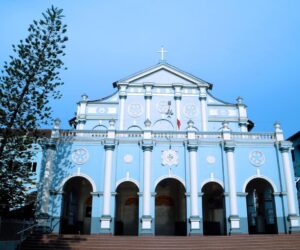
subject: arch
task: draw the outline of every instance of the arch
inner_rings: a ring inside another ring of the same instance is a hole
[[[92,201],[92,197],[91,193],[93,188],[91,182],[86,178],[82,176],[76,176],[71,178],[70,178],[64,183],[63,188],[63,193],[64,193],[61,206],[61,217],[60,232],[64,234],[76,234],[74,233],[90,234],[91,230]]]
[[[185,181],[181,178],[179,176],[171,175],[165,175],[163,176],[162,176],[156,179],[154,183],[154,190],[155,190],[157,186],[162,180],[167,179],[169,178],[178,180],[183,186],[185,188],[186,188],[185,183]]]
[[[106,126],[102,125],[97,125],[93,127],[92,130],[107,130],[108,128]]]
[[[160,119],[156,121],[155,121],[152,127],[153,130],[155,130],[155,125],[156,126],[160,123],[161,123],[162,121],[163,125],[167,125],[166,128],[165,130],[162,125],[159,125],[163,128],[157,129],[156,130],[161,130],[172,131],[174,130],[174,126],[173,126],[172,122],[168,121],[170,120],[164,119]],[[168,125],[169,127],[169,128],[167,127]]]
[[[91,177],[85,174],[79,173],[74,173],[69,176],[65,177],[62,181],[60,186],[59,187],[58,191],[62,191],[64,186],[68,180],[72,179],[70,178],[78,177],[82,177],[86,179],[90,182],[90,183],[92,187],[94,193],[95,192],[97,191],[95,182],[94,181]]]
[[[226,210],[224,192],[224,188],[221,183],[211,179],[208,181],[201,187],[202,197],[202,208],[203,230],[203,235],[226,235],[227,230],[226,229]]]
[[[273,193],[274,193],[274,189],[270,182],[263,178],[253,178],[249,183],[248,181],[245,191],[247,194],[246,198],[247,210],[248,228],[249,234],[274,234],[278,233],[277,223],[276,208],[276,204]]]
[[[218,184],[224,189],[224,185],[223,181],[219,180],[221,179],[213,178],[207,178],[209,179],[205,179],[201,184],[201,189],[207,184],[211,182],[214,182]]]
[[[138,131],[142,131],[142,128],[140,126],[136,125],[132,125],[128,127],[127,130]]]
[[[115,235],[138,235],[139,215],[139,197],[138,192],[139,190],[136,184],[131,181],[126,181],[119,184],[116,190],[115,203]]]
[[[243,192],[245,193],[246,192],[246,188],[249,183],[254,179],[258,178],[263,179],[269,183],[272,187],[273,188],[273,192],[279,192],[276,190],[278,190],[274,182],[269,178],[265,176],[259,175],[255,175],[250,177],[244,182],[244,183],[242,191]]]
[[[132,178],[123,178],[119,180],[116,182],[115,190],[117,190],[117,189],[122,183],[126,182],[130,182],[134,184],[135,184],[139,191],[139,185],[138,181]]]
[[[155,235],[179,235],[184,236],[187,232],[187,224],[186,201],[186,190],[182,182],[175,178],[168,177],[161,180],[157,185],[155,189]]]

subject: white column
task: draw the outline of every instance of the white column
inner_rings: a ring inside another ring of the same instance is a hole
[[[295,199],[294,186],[295,185],[291,171],[291,167],[289,158],[288,154],[289,150],[289,145],[286,145],[282,142],[280,146],[280,148],[282,159],[284,174],[286,186],[287,195],[288,209],[288,214],[291,215],[297,215],[296,203]]]
[[[198,192],[197,165],[197,151],[198,147],[196,146],[188,146],[189,153],[190,177],[190,182],[191,190],[190,194],[191,198],[191,216],[199,216],[198,207]]]
[[[119,128],[120,130],[124,130],[124,122],[125,108],[125,104],[126,96],[119,96],[120,102],[120,115]]]
[[[115,146],[113,143],[108,143],[104,145],[105,153],[105,159],[104,180],[103,201],[103,206],[101,222],[101,228],[104,229],[110,229],[111,213],[111,191],[112,171],[113,157],[113,153]]]
[[[152,222],[151,213],[151,158],[152,154],[153,146],[150,142],[149,144],[143,144],[142,146],[144,159],[143,160],[144,167],[143,172],[143,180],[144,184],[143,189],[143,196],[142,225],[142,230],[151,230],[151,220]]]
[[[148,119],[151,120],[151,99],[153,99],[149,96],[145,96],[145,105],[146,109],[145,113],[146,115],[145,119],[146,117],[145,121],[146,120]]]
[[[206,88],[202,87],[200,89],[200,94],[199,98],[200,100],[201,114],[201,125],[202,131],[207,131],[207,99]]]
[[[230,214],[233,215],[238,215],[237,203],[236,186],[235,166],[234,161],[234,154],[233,152],[234,148],[228,149],[228,147],[226,151],[227,161],[228,180],[229,186],[229,191],[230,209]]]
[[[181,97],[175,97],[176,112],[176,116],[177,120],[179,120],[181,123],[181,111],[180,113],[181,109]],[[177,125],[176,123],[177,130],[179,131],[180,129]],[[177,121],[175,122],[177,123]]]
[[[228,141],[226,142],[225,143],[225,148],[227,164],[228,181],[229,189],[229,194],[230,212],[230,216],[229,218],[231,227],[230,228],[230,234],[234,233],[234,231],[239,229],[240,227],[240,222],[238,214],[237,198],[236,185],[235,165],[234,156],[234,152],[235,146],[233,142],[229,141]]]

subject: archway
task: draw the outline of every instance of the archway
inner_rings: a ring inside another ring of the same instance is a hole
[[[275,203],[273,193],[274,191],[270,183],[265,180],[261,178],[255,178],[248,183],[246,187],[247,199],[247,209],[248,225],[248,229],[250,234],[255,234],[278,233],[277,229],[276,212]]]
[[[64,194],[63,201],[62,210],[61,233],[66,234],[90,234],[91,222],[92,200],[91,191],[92,193],[92,186],[90,182],[86,178],[80,177],[73,177],[64,184],[63,189]]]
[[[156,194],[155,201],[155,235],[186,235],[186,205],[185,188],[182,183],[175,179],[168,178],[159,182],[155,190]]]
[[[131,182],[127,181],[122,183],[118,186],[116,190],[117,193],[116,198],[116,203],[115,226],[115,235],[138,235],[138,218],[139,204],[138,193],[139,191],[137,186]]]
[[[225,206],[224,191],[221,185],[215,182],[210,182],[205,184],[202,188],[202,194],[203,192],[202,201],[203,223],[203,235],[226,235],[226,225]]]

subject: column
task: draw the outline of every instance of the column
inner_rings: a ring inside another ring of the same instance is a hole
[[[235,167],[234,154],[235,144],[231,141],[226,141],[225,143],[225,147],[227,166],[228,181],[229,189],[229,200],[230,214],[229,218],[230,226],[230,234],[238,233],[240,228],[240,220],[238,214],[237,200],[236,183]]]
[[[103,204],[101,220],[101,228],[103,233],[107,232],[110,233],[111,227],[111,188],[112,174],[113,154],[115,147],[115,146],[114,142],[110,141],[106,141],[104,145],[105,153],[105,160],[104,177],[104,181],[103,200]]]
[[[120,113],[119,120],[119,130],[124,130],[125,112],[125,101],[127,97],[127,91],[126,93],[127,84],[125,83],[119,83],[119,100],[120,110],[119,115]]]
[[[151,141],[144,141],[142,145],[143,155],[143,166],[144,164],[143,173],[143,183],[144,181],[143,190],[143,200],[142,221],[142,225],[141,234],[145,235],[146,234],[153,234],[152,226],[151,207],[151,161],[152,155],[153,145]]]
[[[153,84],[151,83],[144,83],[145,93],[144,97],[145,99],[145,120],[150,120],[151,122],[151,106],[152,92],[152,88]]]
[[[290,163],[289,155],[289,151],[292,146],[292,143],[287,141],[282,141],[281,140],[279,149],[280,149],[284,174],[287,195],[288,213],[288,219],[290,223],[290,232],[299,231],[299,218],[297,209],[296,204],[297,199],[296,198],[295,191],[294,193],[295,184]]]
[[[191,203],[190,230],[190,234],[199,234],[200,232],[200,220],[198,206],[198,185],[197,164],[197,154],[198,146],[196,141],[189,141],[187,146],[189,157],[190,180],[190,199]]]
[[[201,110],[201,127],[202,131],[207,131],[207,99],[206,89],[205,87],[201,87],[200,89],[200,93],[199,97]]]

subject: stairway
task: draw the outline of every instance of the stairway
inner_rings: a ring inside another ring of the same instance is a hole
[[[281,249],[285,250],[292,249],[300,249],[300,234],[286,235],[245,235],[223,236],[175,236],[146,236],[142,237],[132,236],[115,236],[93,235],[56,235],[50,234],[39,236],[33,235],[23,242],[21,249],[24,250],[48,250],[52,249],[59,250],[101,250],[114,250],[112,249],[121,250],[153,249],[172,250],[180,249],[191,250],[202,249],[209,250],[220,249],[241,250],[252,249],[259,250],[268,249],[277,250]]]

